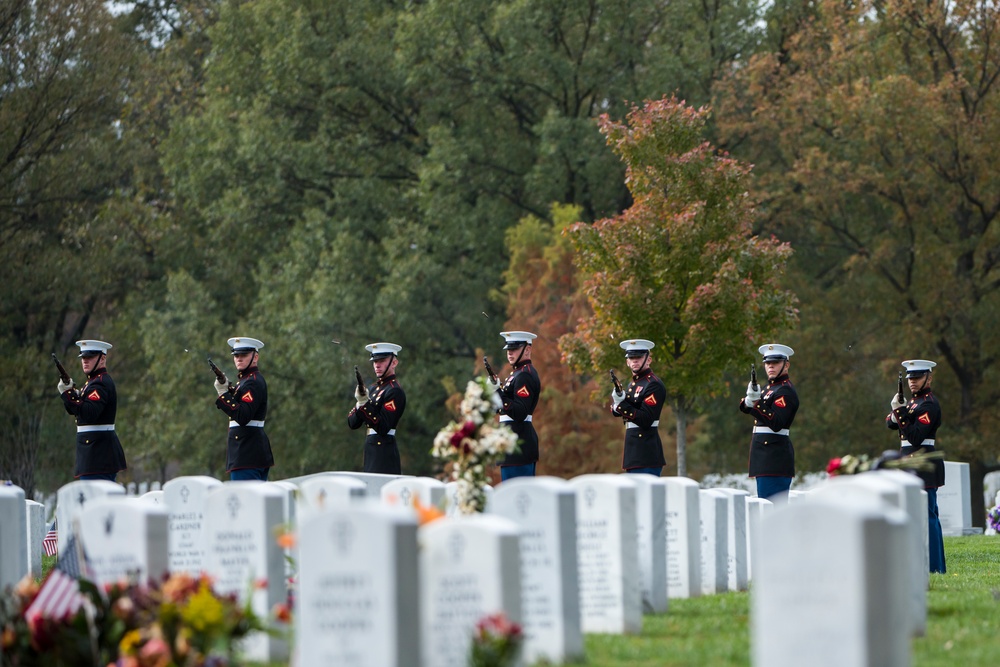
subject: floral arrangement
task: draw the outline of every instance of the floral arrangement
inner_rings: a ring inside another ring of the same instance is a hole
[[[438,433],[433,444],[432,453],[434,457],[451,464],[450,478],[458,483],[456,497],[460,513],[467,514],[484,511],[486,498],[484,487],[489,483],[488,470],[492,466],[517,449],[517,435],[509,428],[502,425],[493,425],[493,421],[496,410],[491,399],[493,389],[485,378],[481,377],[469,382],[459,407],[460,419],[449,424]]]
[[[212,581],[206,576],[194,578],[185,574],[173,574],[162,583],[145,586],[127,580],[100,588],[85,579],[78,580],[83,603],[72,615],[35,617],[30,622],[25,619],[25,612],[39,593],[40,586],[29,576],[20,582],[9,597],[0,602],[1,643],[4,665],[10,667],[101,665],[112,667],[221,667],[236,665],[236,641],[253,631],[266,631],[265,625],[248,606],[239,602],[236,595],[220,595],[213,590]]]
[[[519,624],[511,622],[502,611],[485,617],[477,623],[470,648],[469,667],[503,667],[514,664],[518,656],[523,640],[523,632]]]
[[[829,476],[843,475],[851,475],[878,469],[891,469],[906,470],[916,472],[929,472],[933,470],[934,460],[943,458],[943,452],[922,452],[905,457],[896,450],[886,450],[878,458],[870,458],[864,454],[856,456],[850,454],[829,460],[826,471]]]
[[[992,530],[994,535],[1000,533],[1000,503],[998,505],[987,511],[986,517],[987,523],[987,529]]]

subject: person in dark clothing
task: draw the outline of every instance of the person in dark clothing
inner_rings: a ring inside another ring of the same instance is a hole
[[[891,400],[891,411],[886,417],[885,422],[888,428],[898,431],[900,439],[900,454],[905,457],[920,453],[936,451],[936,435],[941,423],[941,407],[931,390],[932,370],[936,363],[928,360],[909,360],[901,362],[906,371],[908,387],[912,395],[908,403],[897,392]],[[946,566],[942,531],[937,500],[937,489],[945,484],[945,468],[943,459],[933,460],[934,470],[917,472],[924,484],[928,502],[928,526],[929,570],[935,573],[946,573]]]
[[[740,411],[755,418],[749,458],[749,476],[755,478],[758,497],[775,500],[788,494],[794,474],[794,452],[789,430],[795,418],[799,404],[797,393],[789,378],[790,357],[795,353],[789,346],[778,344],[766,344],[759,347],[768,381],[763,390],[750,383],[739,407]]]
[[[511,428],[518,437],[518,450],[507,455],[500,464],[501,481],[522,476],[534,476],[539,455],[538,437],[533,424],[533,412],[536,408],[541,390],[541,383],[537,372],[531,361],[532,341],[537,335],[524,331],[509,331],[499,333],[505,340],[504,349],[513,372],[501,383],[493,384],[492,378],[488,378],[499,400],[494,403],[498,405],[499,422]]]
[[[632,373],[632,380],[622,393],[612,389],[612,414],[623,419],[626,426],[622,467],[627,473],[643,473],[660,476],[666,463],[658,431],[659,419],[666,396],[665,384],[651,371],[651,353],[654,343],[644,339],[629,339],[620,343],[626,354],[626,361]]]
[[[80,390],[75,389],[71,378],[69,384],[60,379],[57,387],[67,413],[75,416],[77,425],[75,477],[82,480],[102,480],[115,481],[118,472],[127,468],[124,452],[115,430],[117,403],[116,387],[106,368],[107,351],[113,346],[105,342],[94,340],[82,340],[75,343],[80,349],[81,365],[88,379]]]
[[[229,417],[226,464],[231,480],[252,480],[267,481],[270,468],[275,464],[269,440],[264,428],[268,404],[267,384],[258,367],[260,349],[265,345],[255,338],[239,337],[228,339],[238,376],[238,382],[233,391],[229,390],[227,380],[216,379],[214,385],[217,395],[216,406]]]
[[[392,343],[381,342],[366,345],[377,380],[362,393],[360,387],[355,388],[356,403],[347,416],[348,425],[352,430],[367,426],[367,433],[364,444],[363,472],[390,474],[401,474],[401,461],[396,439],[396,429],[406,407],[406,394],[396,378],[396,369],[399,363],[398,354],[402,347]]]

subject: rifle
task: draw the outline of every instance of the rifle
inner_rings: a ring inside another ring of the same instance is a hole
[[[66,370],[63,366],[58,358],[55,353],[51,353],[52,359],[56,367],[61,379],[64,384],[71,384],[73,383],[72,379]]]
[[[900,370],[898,377],[897,389],[900,401],[902,402],[904,400],[903,387],[904,383],[903,380],[904,376],[904,372]]]
[[[212,360],[209,356],[207,360],[216,377],[219,382],[227,384],[230,392],[235,392],[236,387],[233,383],[229,382],[227,377]]]
[[[623,388],[620,382],[613,369],[609,369],[610,377],[614,385],[614,389],[617,394],[623,394],[624,392]]]
[[[759,386],[757,382],[755,363],[752,362],[751,367],[751,386],[754,391],[759,391]]]
[[[489,376],[492,383],[494,384],[498,384],[498,376],[494,372],[488,360],[488,357],[484,355],[483,360],[485,369]]]
[[[364,381],[357,366],[354,367],[359,395],[366,395],[367,392]]]

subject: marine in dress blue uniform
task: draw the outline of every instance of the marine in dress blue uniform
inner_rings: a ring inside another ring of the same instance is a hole
[[[98,479],[115,481],[118,472],[127,468],[124,452],[115,429],[117,405],[116,387],[106,368],[107,352],[113,345],[99,340],[82,340],[75,343],[80,349],[81,365],[87,376],[87,381],[80,390],[75,389],[73,381],[65,383],[60,379],[57,387],[67,413],[75,416],[77,427],[75,468],[74,477],[83,480]]]
[[[399,361],[397,356],[402,348],[396,344],[383,342],[366,345],[377,380],[366,388],[366,392],[362,394],[359,388],[355,388],[355,406],[348,414],[348,425],[352,430],[367,426],[367,433],[364,444],[363,463],[364,472],[391,474],[401,474],[401,461],[396,439],[396,428],[405,410],[406,402],[405,393],[396,378],[396,370]]]
[[[768,379],[767,385],[761,390],[749,382],[745,398],[741,400],[739,410],[755,418],[749,458],[749,476],[755,478],[758,497],[776,500],[779,494],[787,494],[794,476],[794,451],[790,437],[790,430],[799,406],[799,399],[788,375],[790,363],[789,358],[795,353],[789,346],[775,343],[762,345],[759,349]]]
[[[645,339],[628,339],[619,344],[625,351],[626,361],[632,372],[632,380],[621,395],[613,388],[611,412],[614,416],[622,418],[626,428],[625,432],[622,467],[628,473],[644,473],[660,476],[666,463],[658,430],[660,414],[666,397],[666,386],[651,370],[653,342]]]
[[[501,383],[494,385],[499,422],[511,428],[518,437],[518,450],[506,456],[500,464],[502,481],[516,477],[535,475],[539,452],[538,438],[533,423],[533,412],[537,405],[541,389],[540,377],[531,361],[532,341],[537,337],[534,333],[523,331],[507,331],[500,334],[505,340],[504,349],[513,372]]]
[[[900,452],[904,457],[924,452],[935,452],[937,430],[941,423],[941,407],[931,390],[932,370],[936,363],[928,360],[908,360],[901,363],[906,370],[907,381],[912,397],[907,403],[897,392],[891,400],[891,410],[884,420],[888,428],[898,431],[900,439]],[[946,573],[946,566],[943,539],[936,496],[938,488],[945,484],[945,468],[943,460],[935,460],[933,471],[917,473],[923,481],[928,501],[929,572]]]
[[[216,407],[229,417],[229,425],[227,443],[226,468],[231,480],[253,480],[266,481],[274,461],[269,439],[264,429],[267,411],[268,395],[266,382],[258,367],[260,350],[265,344],[259,340],[247,337],[236,337],[228,339],[238,374],[238,381],[233,391],[229,391],[227,381],[216,380],[214,384],[217,394]]]

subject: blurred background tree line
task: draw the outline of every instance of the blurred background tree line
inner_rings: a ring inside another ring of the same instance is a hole
[[[94,336],[114,343],[109,365],[120,389],[117,427],[135,478],[160,480],[179,473],[223,474],[225,426],[215,407],[206,355],[228,366],[227,337],[248,334],[266,341],[261,364],[271,388],[268,428],[277,461],[274,478],[361,466],[361,436],[345,428],[356,364],[372,379],[364,344],[386,339],[403,345],[399,374],[410,400],[399,432],[405,472],[434,474],[430,440],[448,418],[446,400],[480,369],[484,352],[501,368],[501,329],[532,329],[544,393],[536,419],[542,445],[541,474],[569,475],[619,469],[622,431],[606,411],[608,350],[588,335],[683,341],[685,335],[641,318],[617,332],[590,325],[601,272],[588,263],[573,228],[620,219],[641,202],[625,167],[649,162],[610,147],[597,118],[619,121],[645,101],[673,97],[712,110],[699,127],[702,138],[748,167],[744,236],[795,250],[766,280],[788,297],[787,312],[721,341],[691,338],[694,349],[659,347],[654,367],[677,392],[661,427],[665,442],[687,443],[682,467],[689,476],[745,470],[750,425],[736,409],[762,331],[796,348],[791,371],[802,401],[793,436],[800,471],[821,470],[832,455],[879,452],[897,445],[883,423],[902,358],[937,359],[935,386],[946,415],[940,441],[949,458],[972,463],[973,487],[999,462],[992,435],[1000,418],[997,348],[1000,179],[990,152],[1000,138],[999,53],[989,48],[1000,24],[990,3],[674,1],[656,0],[439,0],[420,2],[317,0],[153,0],[107,4],[94,0],[9,0],[0,7],[0,343],[6,363],[0,403],[0,476],[50,491],[72,478],[73,426],[60,404],[49,354],[56,351],[80,383],[73,340]],[[706,243],[675,232],[638,266],[652,272]],[[585,364],[563,354],[559,339],[589,346]],[[749,283],[729,283],[731,309]],[[667,445],[668,474],[677,472],[677,451]]]

